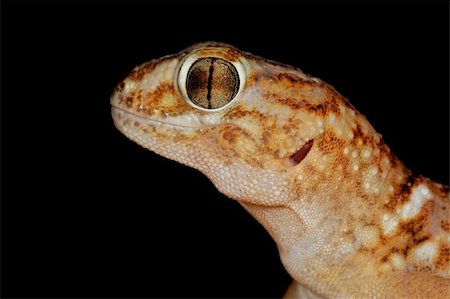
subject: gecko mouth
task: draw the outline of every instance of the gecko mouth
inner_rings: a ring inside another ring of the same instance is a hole
[[[185,129],[188,130],[192,130],[197,129],[193,126],[189,126],[177,124],[170,122],[158,120],[150,118],[134,113],[130,111],[114,105],[111,106],[113,118],[115,122],[122,121],[124,125],[128,125],[125,123],[132,121],[134,126],[138,127],[142,124],[149,124],[155,126],[167,126],[172,128],[181,130]]]
[[[292,165],[293,166],[298,165],[307,155],[311,149],[313,145],[314,140],[312,139],[307,142],[296,152],[289,157],[289,160]]]

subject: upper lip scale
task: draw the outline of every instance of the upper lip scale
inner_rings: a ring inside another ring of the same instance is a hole
[[[113,107],[111,108],[117,109],[125,113],[129,114],[147,121],[151,121],[156,123],[161,124],[169,125],[175,127],[190,129],[195,129],[195,128],[188,126],[184,126],[162,121],[153,119],[152,118],[148,118],[141,115],[136,114],[130,111],[124,109],[120,107],[114,105],[110,105]]]

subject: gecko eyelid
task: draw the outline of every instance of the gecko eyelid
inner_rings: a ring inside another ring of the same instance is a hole
[[[292,166],[298,165],[307,155],[311,149],[313,145],[313,139],[312,139],[307,142],[296,152],[289,157],[290,162],[294,165]]]

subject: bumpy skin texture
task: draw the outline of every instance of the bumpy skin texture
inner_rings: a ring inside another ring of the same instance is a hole
[[[450,251],[449,192],[447,187],[411,173],[390,150],[366,119],[348,101],[329,85],[292,67],[258,57],[221,43],[200,43],[177,54],[150,61],[135,68],[114,90],[111,100],[114,123],[123,134],[149,150],[199,170],[209,177],[219,191],[238,202],[264,226],[276,242],[283,264],[294,280],[286,297],[317,296],[336,298],[450,298]],[[241,65],[240,79],[241,85],[236,97],[223,109],[208,111],[194,106],[183,92],[185,82],[179,79],[182,68],[199,57],[214,57]]]

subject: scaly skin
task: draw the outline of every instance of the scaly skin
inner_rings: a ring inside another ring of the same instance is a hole
[[[218,190],[238,202],[263,225],[276,242],[283,265],[294,280],[286,297],[318,296],[334,298],[450,298],[450,248],[449,195],[448,188],[421,176],[415,176],[400,162],[365,118],[348,101],[329,85],[295,68],[258,57],[221,43],[202,43],[193,46],[177,54],[148,62],[135,68],[118,86],[111,97],[112,113],[116,127],[128,137],[149,150],[199,170],[209,177]],[[229,73],[220,78],[219,65],[211,63],[217,58],[233,63],[239,75],[238,94],[224,107],[211,110],[221,92],[229,92]],[[189,99],[193,87],[186,87],[186,71],[200,57],[212,57],[192,86],[197,87],[209,107],[200,108]]]

